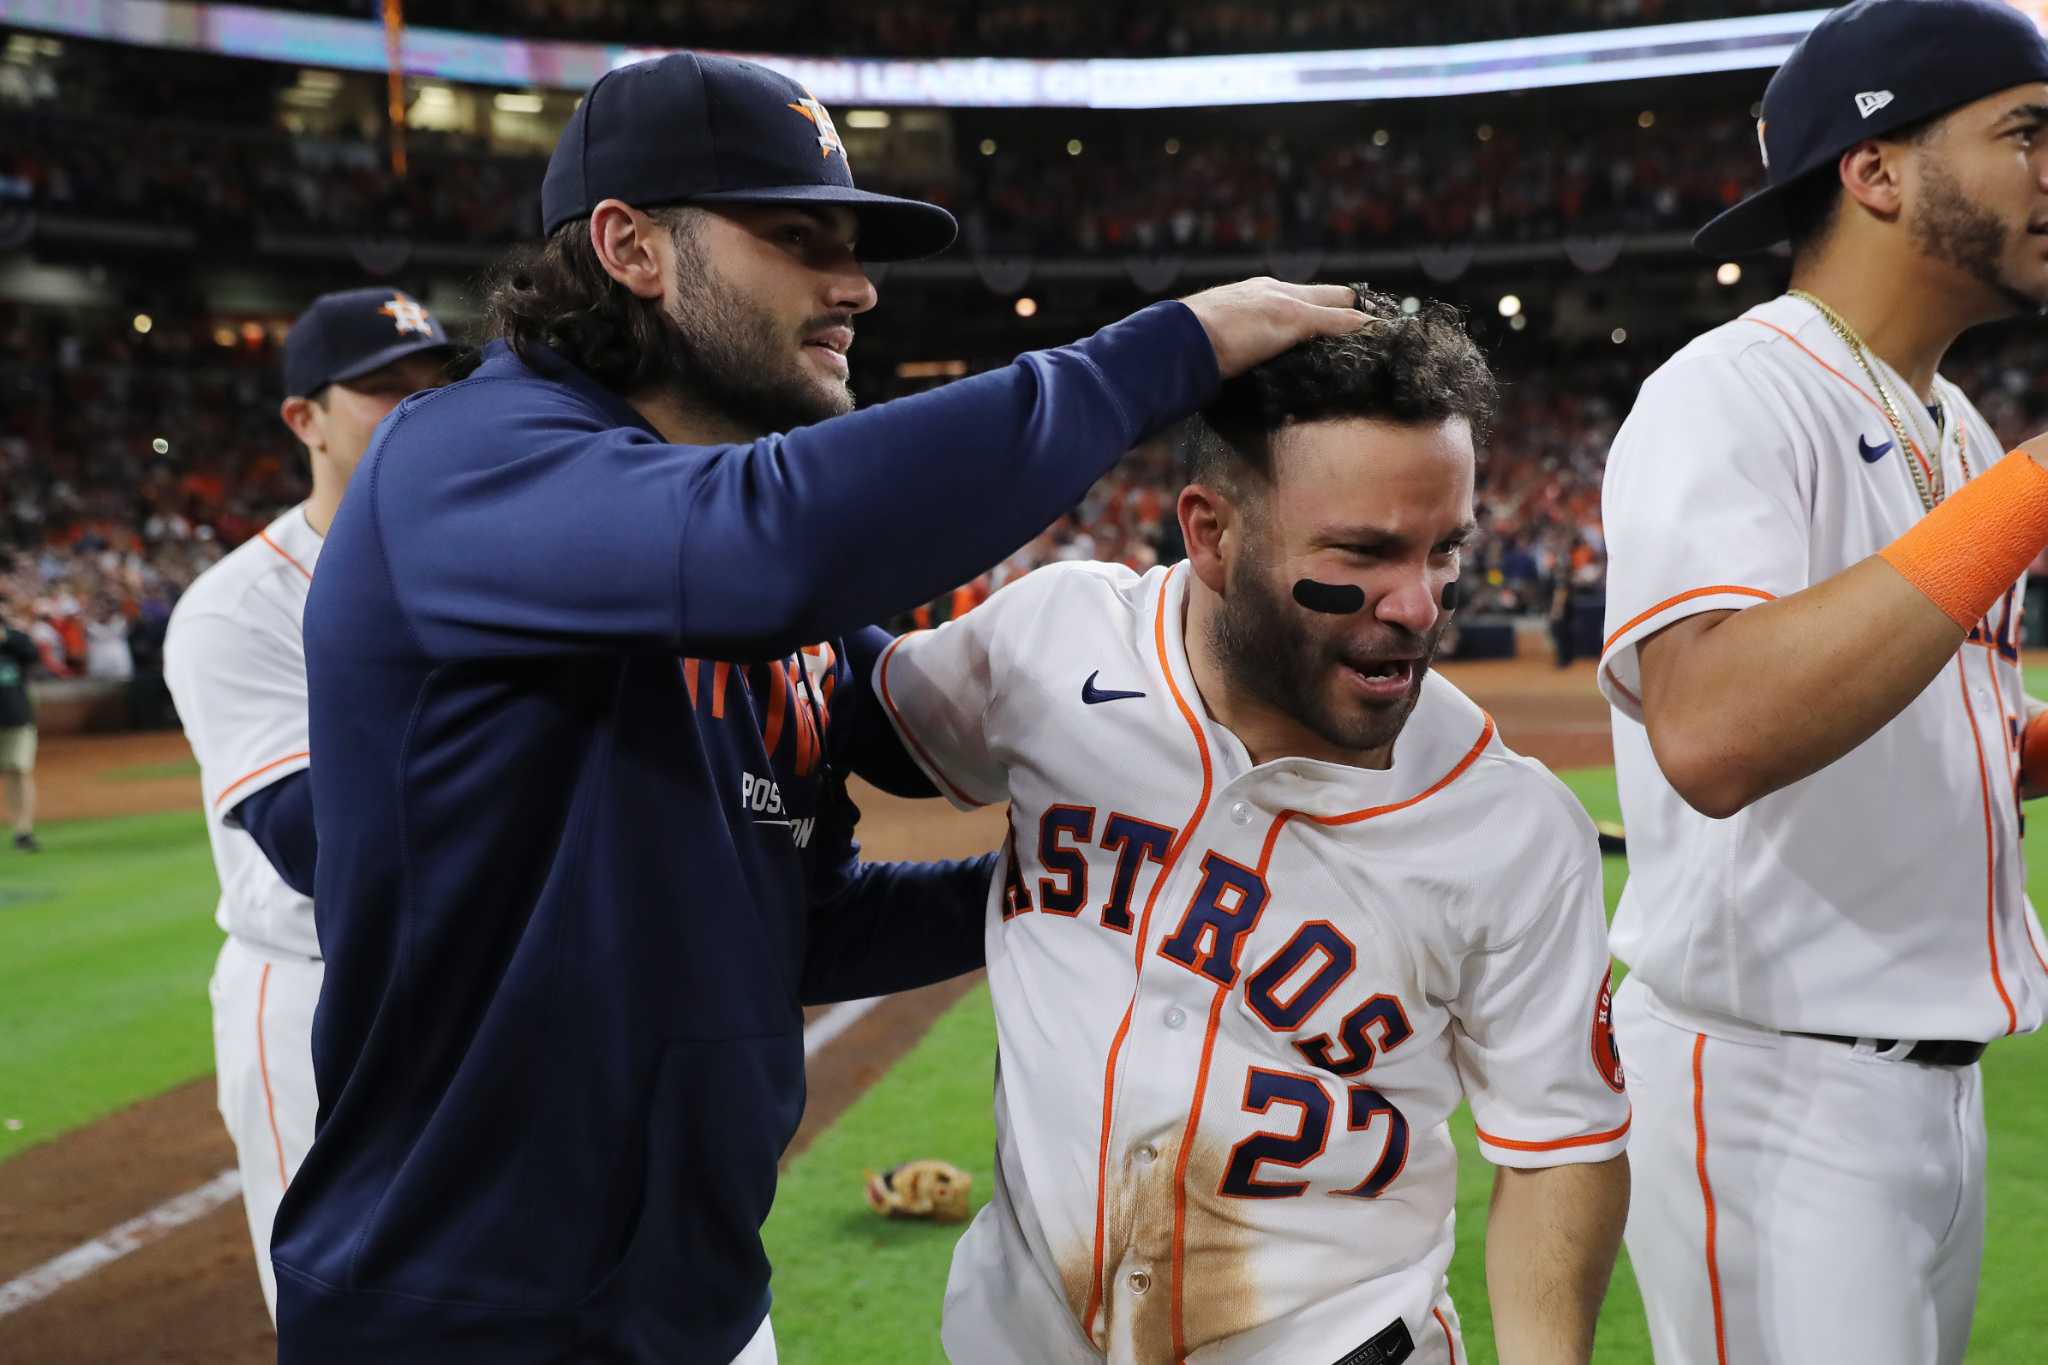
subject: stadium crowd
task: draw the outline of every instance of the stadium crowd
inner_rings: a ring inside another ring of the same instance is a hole
[[[409,0],[404,9],[408,23],[501,34],[652,45],[689,45],[763,52],[827,53],[840,56],[1000,55],[1038,57],[1158,56],[1445,43],[1811,9],[1810,0],[1467,0],[1423,6],[1408,0],[1316,0],[1283,6],[1252,0],[1117,0],[1080,7],[1037,0],[853,0],[830,6],[806,6],[795,24],[787,6],[762,5],[752,0]],[[381,15],[381,0],[284,0],[283,7],[373,19]]]
[[[1567,137],[1552,127],[1348,128],[1341,136],[1201,135],[1104,143],[1041,134],[1038,146],[1007,136],[960,147],[952,175],[938,184],[892,181],[885,164],[862,168],[863,183],[955,206],[969,251],[1050,255],[1249,251],[1277,247],[1361,248],[1422,242],[1529,241],[1689,228],[1739,197],[1757,176],[1753,127],[1744,116],[1709,121],[1648,111],[1651,127],[1619,114]],[[494,154],[472,137],[416,133],[409,141],[410,171],[394,178],[378,143],[52,113],[45,109],[0,113],[0,196],[42,210],[187,229],[209,250],[237,250],[266,235],[294,234],[469,244],[503,243],[532,234],[543,159]],[[153,155],[132,154],[146,136]]]
[[[277,328],[190,316],[150,318],[146,334],[131,316],[0,305],[0,603],[36,638],[47,675],[117,678],[154,669],[169,609],[194,576],[308,492],[303,458],[277,418]],[[1506,364],[1501,420],[1480,464],[1477,500],[1482,533],[1466,556],[1466,614],[1546,615],[1599,599],[1604,571],[1598,494],[1605,453],[1641,381],[1667,348],[1641,345],[1592,351],[1538,368]],[[1180,465],[1170,444],[1156,440],[1132,452],[1079,506],[997,568],[917,615],[934,622],[966,610],[1008,580],[1054,559],[1108,559],[1142,569],[1182,554],[1173,513]],[[2048,368],[2040,339],[2015,329],[1963,343],[1946,367],[2010,445],[2048,425]]]

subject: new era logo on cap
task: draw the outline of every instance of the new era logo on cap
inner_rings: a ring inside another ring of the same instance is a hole
[[[1893,102],[1894,94],[1890,90],[1858,92],[1855,96],[1855,103],[1861,117],[1867,119]]]

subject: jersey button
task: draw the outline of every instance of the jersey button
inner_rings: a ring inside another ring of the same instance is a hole
[[[1171,1030],[1177,1030],[1183,1027],[1186,1021],[1186,1015],[1182,1009],[1176,1006],[1168,1009],[1164,1016],[1164,1025]]]
[[[1148,1143],[1139,1147],[1135,1154],[1137,1159],[1140,1163],[1149,1165],[1158,1158],[1158,1149],[1153,1145]]]
[[[1251,807],[1245,802],[1239,801],[1230,806],[1229,817],[1233,823],[1241,826],[1249,823],[1252,817]]]
[[[1142,1270],[1135,1270],[1128,1276],[1127,1283],[1133,1295],[1142,1295],[1147,1292],[1151,1284],[1151,1278],[1148,1273]]]

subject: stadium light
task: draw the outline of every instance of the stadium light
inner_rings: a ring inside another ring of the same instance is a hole
[[[991,138],[983,138],[979,145],[980,154],[985,157],[993,156],[997,149],[997,142]]]
[[[170,442],[165,438],[160,436],[152,439],[151,446],[154,453],[161,456],[168,454],[171,448]]]
[[[1647,130],[1653,127],[1656,121],[1655,111],[1645,109],[1637,116],[1637,124],[1639,128]]]
[[[265,334],[262,325],[254,320],[244,322],[240,330],[240,335],[243,342],[250,347],[260,346]]]
[[[1167,155],[1171,156],[1179,154],[1182,145],[1178,138],[1168,138],[1164,145],[1164,150]]]
[[[1083,144],[1081,140],[1077,139],[1070,139],[1066,144],[1066,150],[1069,156],[1078,156],[1082,154],[1083,148]]]
[[[1731,261],[1724,263],[1717,269],[1716,279],[1719,284],[1725,287],[1731,287],[1739,283],[1742,277],[1742,270],[1739,264]]]
[[[493,99],[493,108],[502,112],[528,115],[541,113],[545,105],[545,97],[537,93],[502,92],[495,95]]]
[[[1029,318],[1035,316],[1038,310],[1038,305],[1035,299],[1029,296],[1021,296],[1015,300],[1014,307],[1016,314],[1021,318]]]
[[[132,325],[135,332],[139,334],[147,334],[153,329],[153,320],[148,313],[139,313],[132,319]]]
[[[1518,314],[1509,320],[1510,329],[1518,333],[1526,329],[1528,322],[1526,315]]]
[[[1401,310],[1404,315],[1413,316],[1419,313],[1421,306],[1421,300],[1413,295],[1402,299]]]
[[[233,348],[237,343],[236,333],[232,327],[222,325],[215,328],[213,334],[215,344],[223,348]]]
[[[1375,131],[1372,136],[1373,145],[1377,147],[1385,147],[1391,141],[1391,136],[1388,130],[1382,128]]]
[[[1507,319],[1513,319],[1522,313],[1522,302],[1517,295],[1511,293],[1502,296],[1497,305],[1500,316]]]
[[[1480,142],[1488,142],[1494,137],[1494,130],[1491,124],[1480,124],[1477,130],[1477,137]]]
[[[886,110],[864,109],[856,109],[848,112],[845,117],[845,121],[849,127],[859,129],[884,129],[890,126],[891,116]]]
[[[1627,328],[1617,327],[1610,333],[1610,340],[1617,345],[1625,344],[1628,338]]]

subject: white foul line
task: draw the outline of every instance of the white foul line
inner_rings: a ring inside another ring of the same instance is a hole
[[[0,1286],[0,1318],[27,1307],[120,1258],[158,1240],[236,1199],[242,1190],[239,1172],[231,1167],[204,1184],[114,1228],[100,1236],[58,1256]]]
[[[239,1172],[231,1167],[201,1186],[176,1197],[0,1285],[0,1317],[25,1309],[118,1259],[155,1242],[238,1198],[242,1188]],[[808,1061],[883,1002],[880,997],[842,1003],[833,1007],[805,1029],[805,1056]]]
[[[833,1007],[805,1030],[805,1056],[807,1061],[853,1026],[883,1002],[883,998],[877,997],[846,1002]]]

